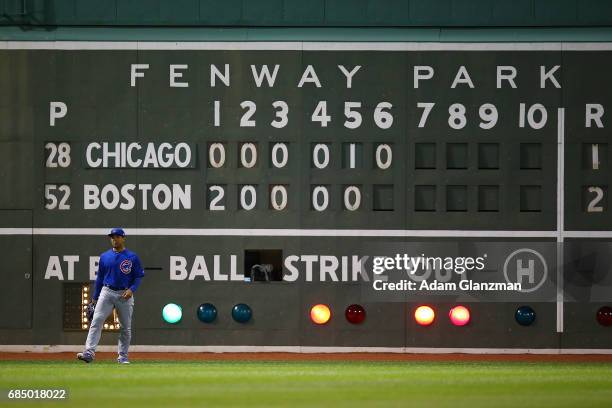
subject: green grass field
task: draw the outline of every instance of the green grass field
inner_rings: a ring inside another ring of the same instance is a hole
[[[159,407],[170,408],[182,406],[315,407],[321,406],[344,407],[364,406],[387,407],[391,406],[496,408],[507,407],[612,407],[612,365],[579,363],[503,363],[363,362],[135,362],[129,366],[120,366],[109,361],[101,361],[88,365],[77,362],[0,362],[0,387],[4,394],[0,402],[4,406],[51,406]],[[5,398],[9,388],[67,388],[70,395],[67,402],[48,403],[40,401],[12,403]]]

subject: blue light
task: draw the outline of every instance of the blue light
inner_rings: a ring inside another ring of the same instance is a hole
[[[536,315],[535,311],[529,306],[521,306],[516,310],[515,316],[516,322],[523,326],[529,326],[535,321]]]

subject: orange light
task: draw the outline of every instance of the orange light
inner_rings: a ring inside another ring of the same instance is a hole
[[[450,310],[449,315],[451,321],[454,325],[459,326],[463,326],[469,323],[470,319],[470,312],[466,307],[462,306],[456,306]]]
[[[427,306],[419,306],[414,313],[414,317],[417,323],[422,326],[427,326],[433,323],[435,316],[435,312],[431,307]]]
[[[321,304],[317,304],[311,308],[310,313],[311,320],[315,323],[321,325],[327,323],[331,317],[331,313],[330,309],[327,305]]]

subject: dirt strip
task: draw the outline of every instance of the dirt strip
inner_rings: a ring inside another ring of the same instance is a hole
[[[142,360],[185,361],[367,361],[416,362],[472,362],[487,361],[510,362],[595,362],[612,363],[612,354],[554,354],[550,355],[538,354],[414,354],[392,353],[280,353],[274,352],[252,353],[186,353],[134,352],[129,354],[132,362]],[[56,353],[19,353],[1,352],[0,361],[14,360],[23,361],[57,361],[76,360],[75,353],[66,352]],[[101,352],[96,354],[96,360],[116,360],[116,353]]]

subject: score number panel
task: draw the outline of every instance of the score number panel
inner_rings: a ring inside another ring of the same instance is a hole
[[[200,228],[206,226],[296,228],[501,229],[556,230],[558,134],[565,134],[565,205],[567,229],[610,229],[612,222],[608,209],[609,153],[607,135],[610,80],[605,73],[612,63],[608,52],[472,51],[468,52],[246,51],[144,51],[138,52],[72,51],[54,55],[51,64],[78,66],[69,77],[59,70],[49,79],[54,85],[39,90],[49,114],[37,116],[39,143],[44,156],[43,223],[60,225],[75,221],[98,226],[101,217],[112,220],[138,212],[142,226],[172,225]],[[84,85],[90,92],[105,94],[106,100],[80,100],[81,91],[57,91]],[[585,58],[597,61],[595,73],[584,64]],[[105,121],[113,114],[123,127]],[[91,119],[100,126],[92,130]]]

